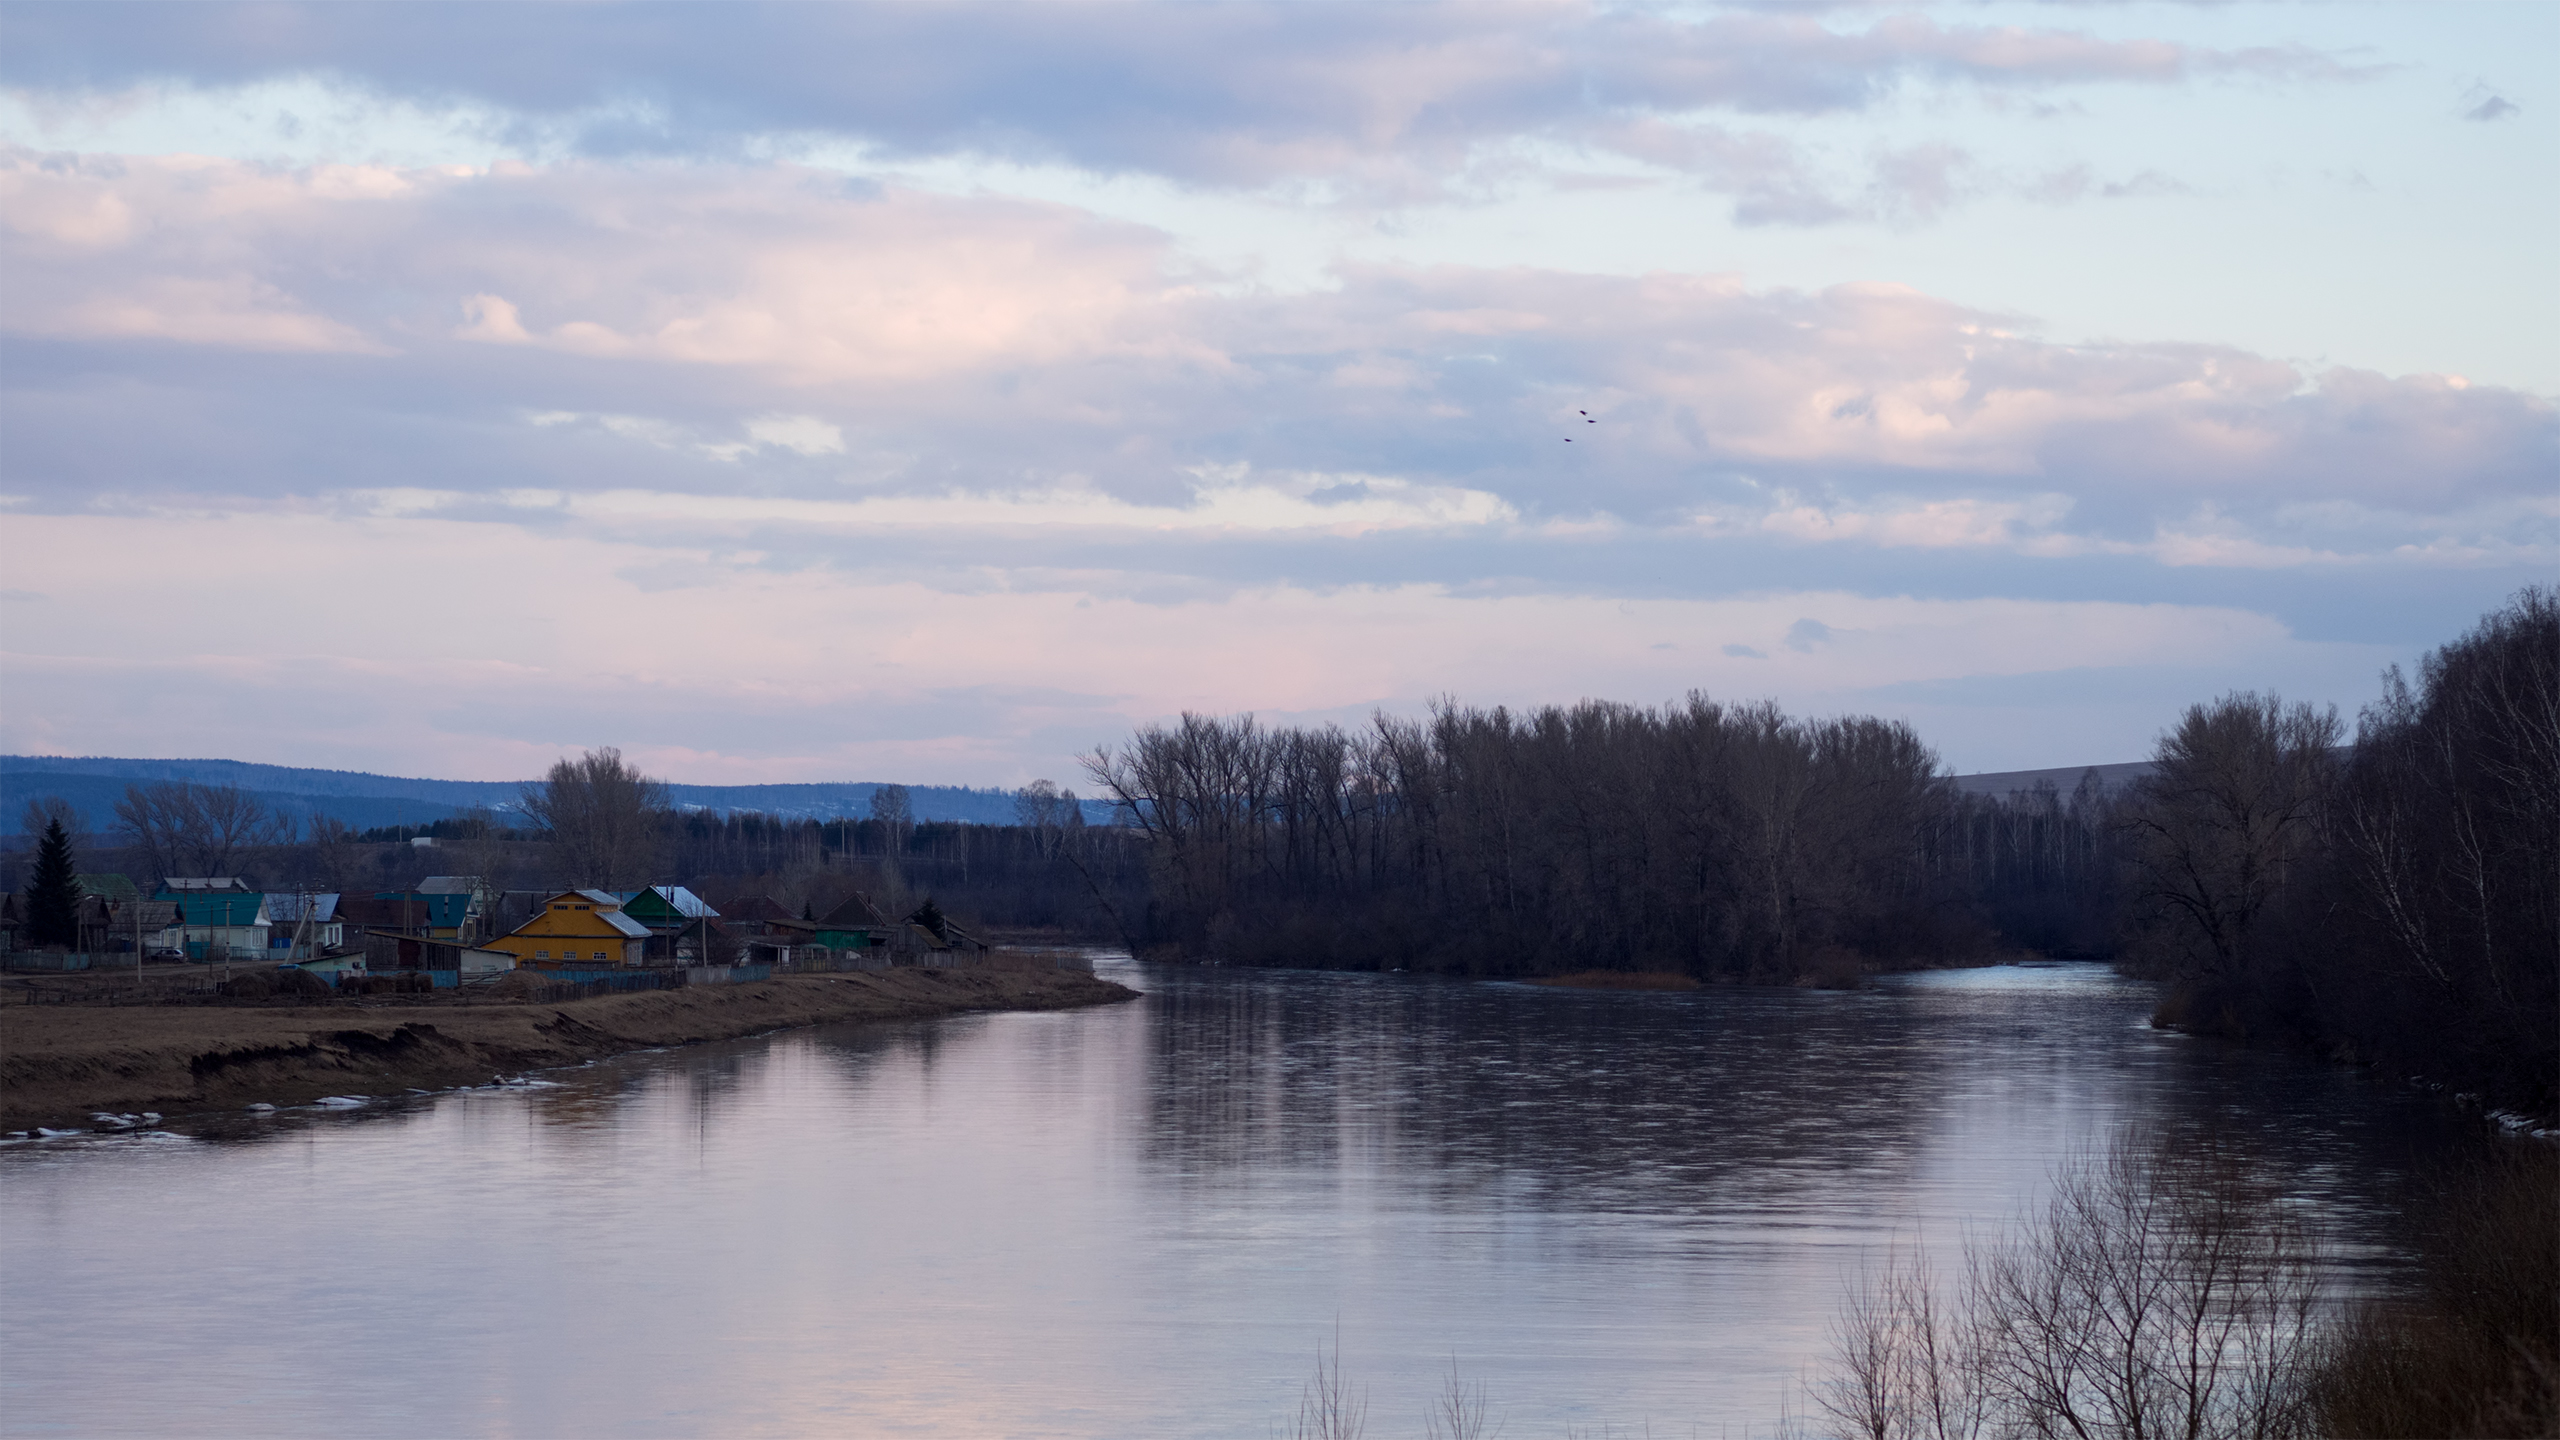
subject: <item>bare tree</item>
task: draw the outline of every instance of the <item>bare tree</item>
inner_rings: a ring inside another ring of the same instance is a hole
[[[1330,1352],[1320,1340],[1317,1348],[1314,1374],[1302,1391],[1294,1434],[1297,1440],[1360,1440],[1365,1433],[1368,1403],[1365,1388],[1356,1390],[1350,1385],[1340,1364],[1338,1332]]]
[[[2319,839],[2316,828],[2335,769],[2343,728],[2334,707],[2286,706],[2276,696],[2236,692],[2210,704],[2194,705],[2156,747],[2154,773],[2141,781],[2126,815],[2137,899],[2158,919],[2154,933],[2171,949],[2171,968],[2187,979],[2229,980],[2240,975],[2249,959],[2253,929],[2300,859]]]
[[[1055,855],[1069,824],[1068,816],[1078,811],[1072,790],[1062,790],[1052,781],[1039,778],[1015,794],[1016,823],[1032,833],[1042,854]]]
[[[1040,778],[1016,794],[1017,823],[1031,832],[1036,850],[1045,860],[1063,860],[1075,871],[1124,942],[1134,953],[1137,942],[1119,911],[1087,865],[1080,844],[1084,828],[1082,806],[1074,791]]]
[[[886,832],[887,866],[894,874],[904,854],[906,842],[914,824],[910,790],[905,785],[876,785],[869,799],[870,817],[883,825]]]
[[[328,889],[343,892],[356,888],[361,844],[356,829],[343,820],[313,811],[304,824],[313,864],[319,877]]]
[[[2314,1244],[2252,1168],[2223,1143],[2130,1130],[2107,1150],[2064,1169],[2047,1210],[2010,1242],[1970,1241],[1964,1285],[1950,1300],[1917,1263],[1897,1263],[1853,1292],[1835,1329],[1832,1369],[1815,1390],[1815,1403],[1848,1431],[1872,1440],[1965,1440],[1983,1434],[2053,1440],[2294,1440],[2311,1435],[2311,1392],[2321,1354]]]
[[[670,809],[665,785],[626,763],[617,748],[601,747],[572,760],[557,761],[543,782],[522,788],[520,805],[527,816],[554,836],[569,883],[611,890],[632,889],[646,882],[657,859],[663,823]]]
[[[59,824],[66,834],[76,838],[82,835],[85,829],[79,812],[66,800],[58,796],[46,796],[29,800],[23,808],[20,820],[21,829],[31,845],[41,842],[52,825]]]
[[[1863,1273],[1854,1283],[1831,1329],[1832,1368],[1815,1386],[1813,1402],[1848,1434],[1866,1440],[1977,1440],[1988,1422],[1982,1339],[1973,1311],[1949,1304],[1925,1255],[1891,1258],[1881,1273]]]
[[[496,814],[485,808],[477,808],[460,817],[461,823],[447,827],[450,833],[438,846],[445,854],[449,873],[472,879],[480,891],[492,895],[505,889],[514,862],[507,834]]]
[[[272,813],[263,803],[236,785],[201,785],[180,781],[127,787],[125,797],[114,806],[121,830],[149,856],[153,868],[161,875],[226,875],[255,848],[286,842],[294,829],[292,818]]]
[[[1485,1386],[1480,1382],[1463,1381],[1453,1356],[1441,1388],[1425,1418],[1427,1440],[1489,1440],[1493,1432],[1487,1430],[1488,1404]]]

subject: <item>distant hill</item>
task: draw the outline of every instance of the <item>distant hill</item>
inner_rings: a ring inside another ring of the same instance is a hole
[[[0,824],[10,829],[27,800],[58,795],[80,812],[93,832],[113,827],[113,806],[128,785],[165,781],[237,785],[271,807],[295,815],[323,814],[361,828],[430,822],[480,808],[508,814],[517,808],[522,782],[482,782],[413,778],[213,759],[0,756]],[[680,809],[724,814],[744,810],[823,820],[868,818],[871,795],[883,782],[723,786],[669,785],[671,799]],[[1011,824],[1015,816],[1013,791],[961,787],[909,786],[911,807],[917,819]],[[1089,800],[1085,810],[1090,823],[1109,823],[1110,806]]]
[[[2095,775],[2100,789],[2112,793],[2134,783],[2154,770],[2152,762],[2129,762],[2087,766],[1952,776],[1955,787],[1961,793],[1996,796],[2031,790],[2047,782],[2066,797],[2076,788],[2084,775]]]
[[[326,815],[359,828],[424,824],[481,808],[509,814],[518,806],[521,782],[483,782],[404,777],[212,759],[0,756],[0,835],[14,840],[15,820],[27,800],[58,795],[80,812],[93,832],[113,828],[113,807],[128,785],[167,781],[238,785],[271,808],[297,816]],[[681,809],[722,814],[749,811],[823,820],[868,818],[870,797],[882,782],[724,786],[670,785],[671,800]],[[2086,773],[2095,773],[2103,789],[2118,790],[2151,771],[2149,762],[2126,763],[1955,776],[1952,783],[1963,793],[2003,795],[2048,782],[2067,795]],[[917,819],[1005,824],[1015,819],[1012,791],[940,786],[910,786],[911,805]],[[1111,806],[1091,799],[1085,802],[1088,823],[1110,824]]]

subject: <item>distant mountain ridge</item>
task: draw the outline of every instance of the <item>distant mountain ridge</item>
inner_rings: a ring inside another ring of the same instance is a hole
[[[406,777],[216,759],[159,759],[0,755],[0,812],[11,823],[28,800],[57,795],[79,811],[93,832],[112,828],[114,805],[128,785],[168,781],[239,786],[270,807],[295,816],[321,814],[364,828],[402,824],[418,825],[484,808],[506,815],[518,809],[523,782],[482,782]],[[679,809],[724,814],[745,810],[820,820],[868,818],[871,795],[887,781],[719,786],[669,784],[670,799]],[[917,819],[1009,825],[1015,819],[1014,792],[1003,789],[909,785],[911,811]],[[1088,822],[1109,823],[1109,805],[1087,801]]]
[[[274,810],[298,817],[322,814],[360,828],[426,824],[483,809],[511,815],[519,805],[522,782],[484,782],[408,777],[216,759],[161,759],[0,755],[0,827],[11,827],[26,801],[56,795],[78,810],[93,833],[114,827],[114,806],[129,785],[168,781],[237,785]],[[670,784],[670,797],[680,809],[725,814],[742,810],[821,820],[868,818],[871,794],[887,781],[716,786]],[[2152,770],[2148,761],[2099,765],[1953,776],[1952,783],[1964,794],[2005,795],[2049,783],[2066,796],[2091,772],[2103,791],[2119,790]],[[911,806],[916,819],[1006,825],[1015,819],[1013,791],[990,788],[909,786]],[[1086,800],[1087,823],[1110,824],[1112,808],[1103,801]]]
[[[2071,795],[2084,776],[2094,776],[2098,790],[2104,794],[2120,790],[2151,774],[2156,767],[2152,762],[2141,761],[2058,768],[1951,776],[1952,783],[1960,793],[1997,796],[2033,790],[2040,784],[2050,784],[2064,797]]]

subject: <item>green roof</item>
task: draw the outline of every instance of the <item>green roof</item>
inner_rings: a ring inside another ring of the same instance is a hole
[[[178,906],[183,924],[190,926],[249,926],[257,923],[263,908],[264,893],[219,892],[210,894],[185,894],[168,897]]]
[[[139,892],[134,882],[125,875],[118,873],[84,874],[75,876],[83,893],[119,902],[139,899]]]

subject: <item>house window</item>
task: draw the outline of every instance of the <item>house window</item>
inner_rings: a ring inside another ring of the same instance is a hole
[[[607,952],[601,951],[593,952],[593,958],[600,961],[605,960],[609,958]]]
[[[537,959],[544,960],[548,960],[550,955],[547,949],[540,949],[536,951]]]

